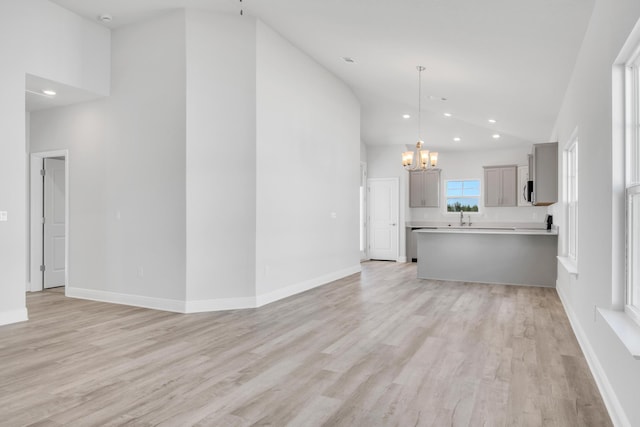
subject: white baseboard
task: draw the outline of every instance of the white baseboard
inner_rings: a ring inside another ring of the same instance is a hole
[[[628,419],[621,404],[616,395],[611,384],[608,379],[605,372],[596,355],[575,313],[569,304],[565,294],[561,287],[556,284],[556,289],[565,311],[593,376],[607,409],[613,425],[617,427],[632,427]]]
[[[0,312],[0,325],[6,325],[20,322],[28,320],[28,313],[26,308],[21,308],[23,309],[12,310]]]
[[[402,263],[406,263],[407,261],[407,257],[405,256],[401,256],[397,258],[397,262]]]
[[[183,313],[185,312],[185,302],[180,300],[167,299],[111,292],[107,291],[79,288],[67,286],[64,293],[68,297],[104,302],[134,306],[159,310]]]
[[[72,287],[66,287],[66,296],[97,301],[135,306],[160,310],[184,313],[193,313],[254,308],[262,306],[314,288],[362,271],[360,264],[354,266],[334,272],[261,295],[254,297],[228,298],[183,301],[157,298]]]
[[[185,306],[185,313],[193,313],[217,311],[243,309],[252,308],[256,307],[256,297],[243,297],[241,298],[224,298],[204,300],[196,300],[186,301]]]
[[[359,272],[361,271],[361,265],[357,265],[340,270],[312,279],[297,283],[256,297],[256,306],[259,307],[288,297],[314,288]]]

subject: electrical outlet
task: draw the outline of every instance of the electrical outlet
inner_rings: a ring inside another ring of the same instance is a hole
[[[8,212],[6,211],[0,211],[0,221],[4,222],[8,220]]]

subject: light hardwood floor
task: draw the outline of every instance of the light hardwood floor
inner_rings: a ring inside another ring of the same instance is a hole
[[[296,426],[610,426],[610,420],[554,289],[417,280],[415,264],[364,262],[362,273],[258,309],[185,315],[65,298],[61,292],[51,291],[28,294],[29,322],[0,327],[0,426],[36,425],[41,426],[243,426],[247,425]]]

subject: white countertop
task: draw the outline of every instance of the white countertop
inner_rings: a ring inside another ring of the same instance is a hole
[[[443,226],[437,227],[427,227],[414,230],[411,232],[418,233],[438,233],[461,234],[496,234],[519,235],[536,235],[557,236],[558,234],[557,228],[554,227],[552,230],[548,230],[540,228],[524,228],[510,227],[470,226],[472,227],[466,226],[461,227],[457,226]]]

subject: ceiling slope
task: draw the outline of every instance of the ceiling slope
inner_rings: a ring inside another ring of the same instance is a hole
[[[417,64],[427,67],[423,77],[423,138],[430,148],[460,150],[495,148],[546,141],[551,133],[593,9],[594,0],[260,0],[245,0],[241,3],[246,15],[262,20],[349,85],[362,104],[362,139],[369,145],[413,144],[417,137]],[[91,20],[103,13],[113,14],[112,28],[133,23],[172,8],[187,7],[225,13],[239,13],[240,2],[231,0],[51,0]],[[341,57],[355,58],[355,63],[344,62]],[[401,118],[404,113],[412,115],[410,119]],[[498,140],[491,137],[496,133],[502,135]],[[488,122],[489,117],[496,120],[495,125]],[[450,119],[443,116],[444,112],[451,113]]]

